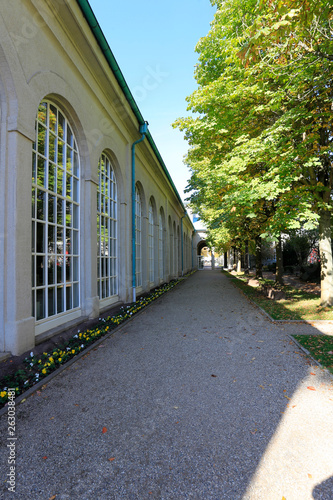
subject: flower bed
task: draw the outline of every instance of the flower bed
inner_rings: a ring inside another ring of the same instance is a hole
[[[15,389],[16,397],[20,395],[28,389],[33,386],[58,368],[84,350],[96,341],[110,332],[144,308],[179,283],[181,279],[174,280],[155,289],[148,295],[140,298],[133,305],[121,307],[118,313],[113,316],[102,319],[95,328],[80,333],[80,330],[60,347],[47,352],[37,355],[32,352],[24,361],[25,367],[17,371],[14,374],[5,376],[0,382],[0,407],[6,404],[8,400],[8,389]],[[192,272],[185,275],[189,276]]]

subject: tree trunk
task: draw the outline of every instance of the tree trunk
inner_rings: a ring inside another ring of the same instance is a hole
[[[333,284],[332,263],[331,228],[331,217],[330,212],[324,211],[320,213],[319,234],[319,250],[320,254],[321,276],[321,306],[333,306]]]
[[[248,274],[249,272],[249,255],[248,240],[246,240],[245,245],[245,249],[244,270],[245,274]]]
[[[279,285],[284,285],[283,276],[283,269],[282,248],[282,243],[281,234],[278,239],[278,241],[276,245],[276,283],[281,284]]]
[[[237,273],[241,273],[241,253],[238,249],[237,252]]]
[[[261,238],[262,237],[258,236],[255,238],[256,258],[256,278],[262,278],[262,251]]]

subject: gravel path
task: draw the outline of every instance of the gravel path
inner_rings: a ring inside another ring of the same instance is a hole
[[[302,333],[302,325],[274,325],[242,296],[226,277],[218,271],[205,270],[194,274],[139,315],[83,358],[56,377],[46,387],[16,407],[16,494],[10,493],[5,479],[10,471],[7,422],[6,415],[1,418],[1,497],[29,500],[50,499],[147,500],[151,499],[198,500],[301,500],[317,499],[332,500],[333,493],[333,378],[320,368],[312,365],[286,334],[292,332]]]

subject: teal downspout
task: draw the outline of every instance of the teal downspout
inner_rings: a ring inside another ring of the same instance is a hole
[[[136,238],[135,215],[135,146],[139,143],[143,141],[147,132],[147,127],[148,123],[146,122],[140,126],[140,133],[142,134],[141,138],[136,141],[132,144],[132,169],[131,173],[132,179],[132,225],[132,291],[133,292],[132,299],[134,304],[136,301]]]

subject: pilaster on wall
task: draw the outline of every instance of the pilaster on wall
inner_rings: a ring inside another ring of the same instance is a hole
[[[148,228],[149,220],[146,215],[142,217],[142,238],[141,242],[142,262],[142,288],[144,292],[149,291],[149,267],[148,262],[149,258],[148,239]]]
[[[97,294],[97,247],[96,243],[97,239],[97,220],[95,216],[97,203],[97,184],[96,180],[89,178],[84,181],[83,188],[84,191],[83,196],[84,204],[81,204],[81,209],[83,213],[81,217],[81,243],[81,276],[84,278],[81,280],[82,314],[90,318],[96,318],[99,314],[99,300]]]
[[[31,316],[32,293],[31,288],[31,230],[26,231],[31,225],[31,161],[32,141],[17,131],[10,131],[7,136],[9,153],[7,160],[7,166],[9,174],[7,178],[7,188],[5,204],[6,218],[5,232],[4,236],[5,240],[5,268],[4,279],[6,291],[6,298],[4,312],[4,349],[17,355],[22,353],[34,345],[34,320]]]

